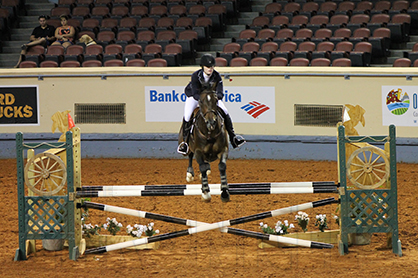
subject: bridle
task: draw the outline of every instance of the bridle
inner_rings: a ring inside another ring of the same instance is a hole
[[[216,110],[212,109],[210,109],[204,113],[203,113],[201,107],[202,109],[201,101],[199,101],[199,109],[198,114],[196,118],[196,123],[195,125],[198,132],[199,137],[200,137],[209,141],[214,139],[218,137],[222,132],[223,122],[218,119],[222,119],[221,118],[219,114]],[[211,130],[207,129],[207,134],[206,134],[200,129],[198,124],[197,121],[200,116],[204,121],[207,127],[209,125],[209,121],[206,117],[206,116],[211,113],[217,118],[217,126],[219,127],[219,131],[215,134],[213,135]]]

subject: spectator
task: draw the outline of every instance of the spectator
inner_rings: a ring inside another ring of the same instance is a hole
[[[37,45],[41,45],[45,47],[49,46],[55,39],[55,28],[52,26],[47,24],[47,19],[45,15],[39,15],[38,19],[40,26],[38,26],[33,30],[31,35],[30,38],[30,42],[21,46],[21,54],[15,68],[18,68],[22,60],[23,55],[27,54],[27,49],[33,46]]]
[[[55,33],[56,41],[51,45],[62,45],[65,49],[69,46],[73,44],[74,39],[75,35],[75,30],[73,26],[69,26],[68,23],[68,18],[65,14],[60,16],[61,24],[63,26],[56,28]]]

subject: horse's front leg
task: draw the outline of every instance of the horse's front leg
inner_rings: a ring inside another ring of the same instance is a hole
[[[208,178],[207,173],[210,168],[210,164],[204,161],[202,157],[200,155],[196,154],[196,159],[199,165],[200,172],[201,172],[202,192],[202,200],[204,200],[206,202],[210,202],[211,200],[210,187],[209,189]]]
[[[187,170],[186,181],[189,182],[193,181],[194,179],[194,174],[195,176],[194,172],[193,165],[192,167],[194,153],[192,152],[190,152],[188,156],[189,158],[189,164]]]
[[[225,154],[222,154],[218,167],[220,172],[221,184],[221,198],[222,202],[229,202],[230,200],[229,187],[227,181],[226,173],[226,169],[227,153],[223,153]]]

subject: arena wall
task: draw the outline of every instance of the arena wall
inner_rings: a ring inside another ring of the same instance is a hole
[[[17,131],[24,132],[24,138],[34,141],[56,140],[61,134],[58,130],[52,131],[54,113],[69,110],[77,125],[82,130],[82,157],[136,157],[183,158],[176,153],[177,135],[181,123],[184,100],[182,89],[189,82],[191,73],[198,67],[154,68],[49,68],[0,70],[0,158],[15,158],[14,136]],[[333,122],[330,126],[295,125],[295,105],[345,106],[347,112],[357,106],[363,109],[364,127],[361,122],[355,127],[360,135],[383,135],[388,133],[388,125],[393,123],[397,126],[398,160],[405,162],[418,162],[416,133],[418,116],[417,99],[418,84],[417,80],[418,68],[376,68],[252,67],[232,68],[216,68],[223,75],[226,94],[224,101],[235,123],[236,132],[245,136],[248,142],[242,149],[230,151],[230,158],[337,160],[336,130]],[[75,105],[124,104],[124,123],[112,124],[94,124],[80,123],[80,117],[75,112]],[[22,88],[32,87],[36,89],[36,102],[39,117],[36,124],[21,123],[19,118],[24,117],[25,105],[13,103],[9,97]],[[386,98],[390,91],[400,89],[409,96],[409,108],[401,115],[395,115],[386,108]],[[243,108],[251,104],[264,106],[265,111],[255,117]]]

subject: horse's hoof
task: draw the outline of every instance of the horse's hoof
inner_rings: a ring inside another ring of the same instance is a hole
[[[222,190],[221,194],[221,198],[222,202],[228,202],[230,201],[230,197],[229,190]]]
[[[194,180],[194,176],[190,173],[187,173],[186,177],[186,181],[188,182],[192,182]]]
[[[211,170],[207,170],[206,174],[208,177],[211,173]],[[202,174],[199,175],[200,179],[202,179]]]
[[[211,200],[211,196],[210,192],[205,192],[207,193],[202,193],[202,200],[206,202],[210,202]]]

